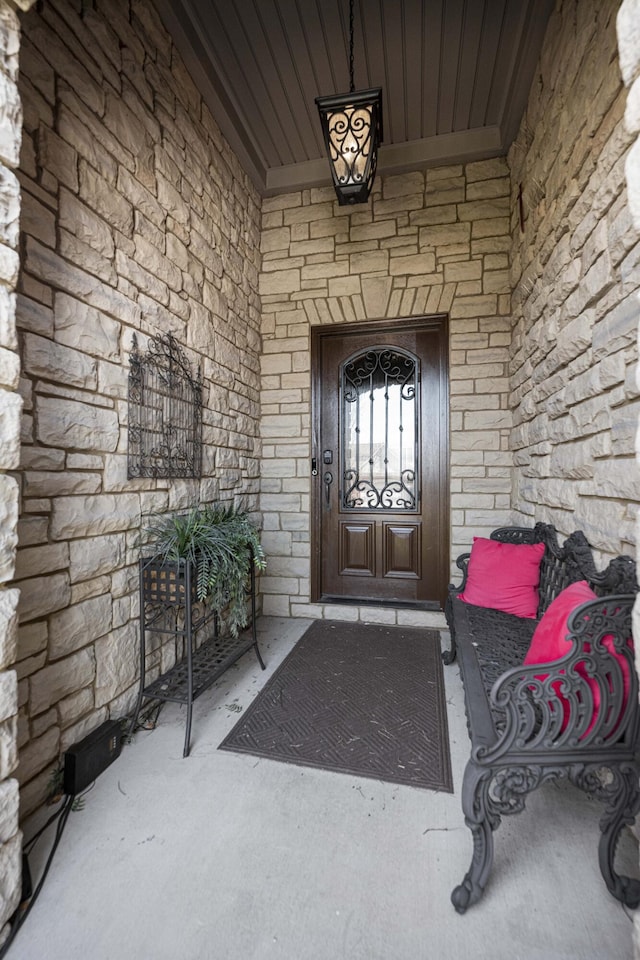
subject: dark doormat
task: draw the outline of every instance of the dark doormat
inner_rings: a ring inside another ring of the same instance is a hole
[[[453,791],[449,750],[445,695],[438,632],[423,629],[315,620],[221,744],[219,748],[297,764],[447,792]]]

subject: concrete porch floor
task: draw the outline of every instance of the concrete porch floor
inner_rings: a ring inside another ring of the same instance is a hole
[[[9,951],[9,960],[169,960],[263,960],[458,960],[464,958],[503,960],[625,960],[632,957],[632,914],[608,894],[596,862],[600,805],[567,785],[547,785],[531,796],[525,813],[505,819],[497,832],[494,870],[483,899],[464,916],[457,916],[448,897],[469,866],[472,840],[460,810],[460,784],[469,750],[458,667],[445,668],[455,794],[448,795],[219,751],[217,746],[310,622],[264,618],[259,623],[260,643],[268,670],[262,674],[251,651],[195,704],[191,757],[183,760],[184,710],[171,704],[164,707],[155,731],[139,732],[87,795],[83,809],[72,814],[42,893]],[[618,868],[637,876],[637,843],[627,830],[618,848]],[[50,830],[30,857],[35,882],[49,848]],[[27,824],[27,837],[45,818]]]

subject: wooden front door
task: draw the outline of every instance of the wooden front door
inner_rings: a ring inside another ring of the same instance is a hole
[[[383,603],[439,609],[444,605],[449,571],[448,408],[448,338],[446,317],[440,315],[418,319],[312,328],[313,421],[312,430],[312,600]]]

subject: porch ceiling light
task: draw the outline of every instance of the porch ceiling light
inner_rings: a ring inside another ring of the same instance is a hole
[[[380,87],[354,92],[354,59],[353,0],[350,1],[350,93],[316,97],[326,147],[329,158],[333,182],[340,205],[363,203],[367,202],[374,181],[377,163],[377,151],[382,138],[382,91]]]

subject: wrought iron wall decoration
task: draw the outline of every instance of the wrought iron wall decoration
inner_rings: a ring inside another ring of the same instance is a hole
[[[342,414],[342,461],[344,465],[343,508],[416,511],[418,498],[418,428],[417,385],[419,377],[419,362],[417,358],[398,349],[381,348],[367,351],[349,360],[343,365],[341,378]]]
[[[140,354],[135,333],[130,358],[129,391],[128,477],[170,477],[193,478],[200,477],[202,472],[202,373],[200,368],[192,376],[191,365],[171,333],[151,338],[146,354]]]

